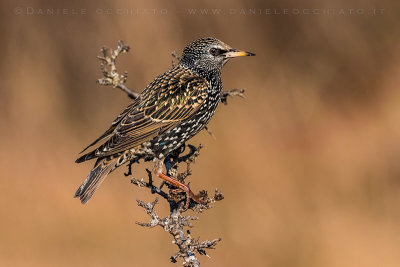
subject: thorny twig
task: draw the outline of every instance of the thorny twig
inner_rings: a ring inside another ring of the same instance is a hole
[[[177,262],[177,258],[183,258],[183,266],[201,266],[195,254],[207,255],[206,249],[214,249],[221,238],[199,242],[199,239],[192,238],[189,231],[185,232],[184,227],[193,227],[190,221],[198,220],[198,216],[186,216],[182,215],[186,210],[184,207],[184,202],[189,200],[185,198],[185,194],[182,194],[182,191],[168,185],[169,189],[168,194],[160,188],[153,185],[151,172],[147,170],[149,182],[146,182],[142,179],[132,178],[131,182],[141,188],[149,188],[151,192],[159,195],[168,201],[170,205],[170,213],[168,217],[160,218],[155,210],[155,206],[158,202],[158,197],[152,203],[146,203],[137,199],[138,206],[142,207],[152,219],[147,223],[141,222],[137,222],[138,225],[151,228],[159,226],[172,235],[174,239],[173,243],[177,245],[179,250],[170,258],[172,262]],[[184,150],[179,150],[175,153],[172,153],[172,157],[167,160],[173,165],[165,164],[168,170],[168,174],[175,177],[182,182],[191,174],[190,164],[194,162],[199,153],[201,146],[195,148],[189,144],[190,152],[186,155],[181,156]],[[199,213],[212,208],[211,204],[224,198],[221,192],[216,189],[213,197],[209,197],[206,190],[199,191],[198,197],[205,201],[206,204],[197,203],[191,200],[189,207],[193,210]],[[178,162],[186,162],[186,170],[182,173],[176,172]]]
[[[164,218],[160,218],[155,210],[155,206],[158,202],[158,196],[152,203],[146,203],[137,199],[138,206],[142,207],[152,219],[147,223],[137,222],[138,225],[145,227],[154,227],[159,226],[172,235],[174,239],[173,243],[178,246],[179,251],[170,258],[172,262],[177,262],[177,258],[183,258],[183,266],[201,266],[195,254],[207,255],[206,249],[214,249],[221,238],[199,242],[199,239],[192,238],[188,229],[185,234],[184,227],[193,227],[190,221],[198,220],[198,216],[183,216],[182,214],[188,210],[186,206],[198,213],[212,208],[211,204],[223,199],[224,197],[220,191],[216,189],[213,197],[209,197],[207,191],[201,190],[197,196],[199,199],[203,200],[205,204],[198,203],[190,199],[186,199],[186,194],[173,186],[163,182],[159,187],[154,185],[151,171],[146,169],[148,177],[147,183],[144,179],[131,178],[131,183],[141,188],[149,188],[152,194],[157,194],[168,202],[170,206],[170,215]],[[125,85],[127,78],[127,72],[119,74],[116,67],[116,59],[122,53],[128,52],[130,48],[120,40],[117,49],[114,50],[104,47],[100,50],[104,56],[98,57],[101,61],[100,67],[104,77],[97,80],[98,83],[106,86],[111,85],[122,90],[132,99],[136,99],[140,95],[129,88]],[[190,166],[196,159],[202,146],[196,147],[189,145],[183,145],[181,149],[178,149],[169,155],[164,162],[169,176],[179,180],[180,182],[185,183],[185,179],[192,174]],[[139,162],[142,158],[145,161],[152,161],[155,155],[150,151],[144,151],[132,159],[128,165],[128,172],[124,174],[128,176],[132,174],[132,165]],[[239,96],[244,98],[244,89],[234,89],[221,93],[221,102],[226,105],[228,96]],[[181,58],[174,50],[172,53],[172,67],[175,67]],[[178,167],[180,163],[186,163],[186,170],[178,174]],[[182,155],[187,147],[191,150],[186,155]],[[168,191],[161,190],[164,184],[168,187]],[[206,127],[207,132],[215,138],[211,131]]]
[[[186,201],[190,201],[189,208],[199,212],[212,208],[211,204],[223,199],[222,193],[218,190],[216,190],[214,196],[210,198],[205,190],[200,191],[197,197],[205,202],[205,204],[197,203],[195,201],[186,199],[186,194],[181,190],[171,185],[167,184],[168,190],[168,194],[162,190],[163,184],[159,187],[156,187],[153,183],[152,171],[146,169],[148,177],[148,183],[144,179],[132,178],[131,183],[141,188],[149,188],[153,194],[155,193],[159,195],[170,202],[170,203],[175,202],[175,206],[182,211],[185,211],[184,205]],[[202,145],[195,147],[190,144],[186,146],[191,150],[186,155],[182,155],[186,150],[182,148],[174,151],[164,160],[164,164],[167,170],[167,174],[171,177],[183,183],[185,183],[186,178],[192,174],[191,166],[199,155]],[[178,168],[179,163],[186,163],[186,168],[183,172],[179,173]],[[139,160],[134,160],[130,162],[131,166],[136,163],[139,163]]]
[[[246,89],[230,89],[232,90],[224,91],[221,94],[221,102],[225,104],[226,105],[228,104],[227,101],[228,96],[238,96],[242,98],[245,98],[244,94],[245,90]]]
[[[118,88],[125,92],[131,99],[135,99],[140,95],[128,88],[125,84],[127,78],[127,74],[126,70],[123,74],[118,74],[116,67],[116,60],[120,53],[125,53],[129,51],[130,47],[124,44],[122,40],[118,41],[118,46],[116,50],[108,49],[110,48],[102,47],[101,50],[103,56],[97,56],[101,61],[100,67],[104,77],[97,80],[98,83],[102,85],[111,85],[115,88]]]
[[[206,249],[214,249],[217,243],[221,241],[221,238],[203,241],[201,242],[197,239],[192,238],[188,229],[186,232],[186,237],[184,232],[183,227],[193,228],[191,221],[199,219],[195,216],[182,216],[180,209],[173,209],[168,217],[161,219],[158,215],[155,209],[155,205],[159,202],[157,197],[152,203],[146,203],[140,200],[137,200],[138,206],[142,207],[151,218],[150,223],[135,222],[140,226],[152,228],[156,226],[159,226],[172,235],[174,239],[173,243],[177,245],[180,250],[172,256],[170,258],[173,263],[176,263],[178,258],[183,258],[183,266],[201,266],[196,256],[196,253],[207,256]]]
[[[211,137],[215,140],[216,140],[216,137],[212,132],[206,125],[205,128],[204,128]]]

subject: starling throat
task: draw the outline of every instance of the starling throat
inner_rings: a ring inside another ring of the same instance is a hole
[[[85,151],[90,147],[98,145],[96,149],[78,158],[75,162],[80,163],[92,159],[96,159],[95,165],[84,182],[75,193],[75,197],[79,197],[82,203],[86,203],[108,174],[118,167],[129,161],[145,151],[150,151],[159,162],[175,150],[181,147],[184,143],[203,129],[211,119],[220,101],[222,91],[221,70],[223,65],[231,58],[243,56],[254,56],[253,53],[237,50],[214,38],[203,38],[195,41],[184,48],[179,64],[153,80],[144,90],[112,123],[108,130],[84,150]],[[163,179],[189,192],[188,188],[184,185],[162,173],[162,166],[159,166],[158,176]]]

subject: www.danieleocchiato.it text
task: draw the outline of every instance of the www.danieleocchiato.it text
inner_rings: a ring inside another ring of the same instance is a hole
[[[327,8],[282,8],[284,9],[276,8],[271,8],[259,9],[255,8],[247,9],[221,9],[217,8],[213,9],[191,8],[193,9],[187,9],[187,14],[190,15],[239,15],[243,16],[278,15],[296,15],[294,16],[303,15],[383,15],[385,10],[384,8],[339,8],[335,9]]]

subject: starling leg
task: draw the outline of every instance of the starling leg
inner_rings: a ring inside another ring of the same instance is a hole
[[[169,176],[169,170],[171,170],[175,164],[176,163],[172,158],[168,157],[163,161],[159,159],[155,158],[154,161],[154,168],[153,170],[156,175],[160,178],[178,188],[186,193],[186,206],[185,204],[186,209],[189,207],[190,199],[192,199],[196,202],[202,204],[206,204],[206,202],[196,197],[189,187],[189,186]],[[196,148],[192,146],[190,146],[191,152],[188,154],[191,155],[196,151]],[[167,170],[167,175],[162,172],[163,168],[163,164],[165,166]],[[186,159],[185,155],[181,160],[186,160]],[[179,157],[178,160],[179,162]]]
[[[182,183],[177,180],[170,177],[165,174],[159,172],[158,177],[168,182],[173,185],[182,190],[186,193],[187,200],[186,201],[186,208],[190,207],[189,206],[190,199],[192,199],[196,202],[201,204],[205,204],[207,203],[202,200],[198,199],[190,189],[189,186],[186,185]]]

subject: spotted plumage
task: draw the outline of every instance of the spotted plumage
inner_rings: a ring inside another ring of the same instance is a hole
[[[75,197],[80,197],[82,203],[86,203],[107,175],[116,168],[122,165],[145,150],[151,152],[155,158],[162,159],[171,152],[180,147],[188,140],[202,130],[210,120],[219,103],[222,90],[222,84],[220,75],[222,66],[232,57],[254,55],[247,52],[239,51],[214,38],[202,38],[188,45],[184,50],[179,64],[153,80],[145,89],[112,123],[110,128],[94,142],[83,150],[103,142],[97,148],[77,159],[77,163],[96,158],[95,165],[84,182],[75,193]]]

